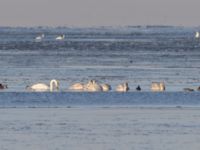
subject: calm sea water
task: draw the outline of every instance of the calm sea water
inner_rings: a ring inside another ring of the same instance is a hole
[[[199,110],[200,102],[200,92],[182,92],[185,87],[197,88],[200,84],[200,39],[195,39],[194,35],[198,28],[173,27],[145,26],[140,27],[110,27],[88,28],[50,28],[46,27],[30,28],[0,28],[0,82],[7,84],[9,88],[0,93],[0,150],[64,150],[68,149],[77,150],[120,150],[124,149],[131,150],[167,150],[171,149],[182,150],[199,150],[200,146],[199,142],[200,138],[200,114]],[[86,82],[91,79],[94,79],[101,83],[109,83],[113,88],[112,92],[104,93],[70,92],[67,90],[70,84],[77,82]],[[54,78],[60,80],[61,86],[61,92],[49,93],[35,93],[27,92],[25,87],[34,83],[41,82],[47,83]],[[155,93],[150,92],[150,86],[152,81],[165,81],[167,92]],[[114,92],[115,86],[120,83],[126,81],[130,84],[131,92],[125,93],[118,93]],[[45,34],[45,38],[40,42],[35,41],[35,37],[41,34]],[[65,34],[66,38],[62,41],[56,41],[55,37],[61,34]],[[137,85],[142,87],[143,92],[134,92]]]
[[[195,39],[194,35],[198,28],[172,27],[148,26],[142,26],[140,27],[110,27],[88,28],[50,28],[46,27],[30,28],[12,28],[0,27],[0,81],[9,85],[9,89],[5,91],[26,92],[25,87],[34,83],[41,82],[47,83],[54,78],[60,80],[61,86],[61,91],[66,91],[71,83],[78,82],[86,82],[91,79],[95,79],[101,83],[105,82],[110,84],[114,87],[121,82],[128,81],[132,92],[137,85],[141,85],[143,91],[150,91],[151,82],[156,81],[164,81],[168,91],[181,91],[185,87],[192,87],[197,88],[200,84],[200,39]],[[41,34],[45,34],[45,38],[40,42],[35,42],[35,37]],[[64,33],[66,37],[63,41],[56,41],[55,37]]]

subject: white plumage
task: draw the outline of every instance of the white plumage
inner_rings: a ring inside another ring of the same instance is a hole
[[[56,36],[56,40],[64,40],[65,36],[66,35],[61,35],[57,37]]]
[[[198,32],[195,33],[195,38],[199,38],[200,37],[200,33]]]
[[[46,36],[44,34],[41,35],[36,37],[35,39],[36,41],[40,41]]]
[[[50,86],[46,84],[42,83],[37,83],[29,87],[27,87],[28,90],[38,92],[44,92],[48,91],[53,92],[54,90],[58,90],[59,88],[59,81],[54,79],[50,81]]]

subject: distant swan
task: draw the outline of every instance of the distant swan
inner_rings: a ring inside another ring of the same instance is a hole
[[[55,89],[57,91],[59,88],[59,81],[54,79],[50,81],[50,86],[46,84],[42,83],[38,83],[33,85],[29,87],[27,87],[28,90],[38,92],[43,92],[48,91],[53,92]]]
[[[46,36],[44,34],[41,35],[36,37],[35,39],[36,41],[40,41]]]
[[[102,89],[105,93],[106,92],[111,90],[111,86],[108,84],[101,84]]]
[[[69,87],[69,90],[79,91],[83,91],[84,89],[84,84],[82,83],[76,83],[72,85]]]
[[[127,92],[129,90],[128,83],[126,81],[125,83],[118,85],[116,89],[117,92]]]
[[[64,40],[65,36],[66,35],[61,35],[57,37],[56,36],[56,40]]]
[[[95,80],[91,80],[85,85],[84,90],[88,92],[99,92],[103,90],[101,86],[100,84],[99,86],[98,82],[97,84]]]
[[[195,38],[199,38],[200,37],[200,33],[198,32],[195,33]]]
[[[164,82],[152,82],[151,86],[151,90],[155,92],[158,92],[165,91],[165,86]]]

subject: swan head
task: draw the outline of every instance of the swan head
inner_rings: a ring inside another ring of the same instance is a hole
[[[92,84],[96,84],[96,80],[91,80]]]
[[[125,82],[124,85],[126,91],[130,90],[128,84],[128,82]]]
[[[93,80],[89,80],[88,83],[89,84],[93,84]]]
[[[125,82],[124,85],[126,87],[128,87],[128,82]]]
[[[59,90],[59,86],[60,84],[58,80],[54,79],[50,81],[50,91],[53,91],[55,88],[55,90]]]
[[[164,82],[161,82],[160,85],[161,90],[165,90],[165,86]]]

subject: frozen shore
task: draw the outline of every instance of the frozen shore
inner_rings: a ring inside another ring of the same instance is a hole
[[[158,108],[139,108],[122,108],[118,107],[112,108],[97,108],[93,107],[87,108],[81,108],[4,108],[0,109],[0,150],[64,150],[68,149],[73,150],[123,150],[121,149],[130,150],[170,150],[174,149],[179,150],[189,150],[187,149],[198,150],[200,147],[200,113],[199,108]]]

